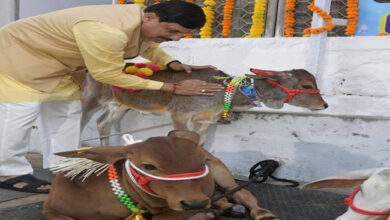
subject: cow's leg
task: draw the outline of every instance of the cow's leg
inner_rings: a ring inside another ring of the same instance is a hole
[[[125,113],[128,109],[127,107],[123,106],[116,102],[109,102],[103,109],[103,113],[97,120],[97,127],[99,134],[102,147],[103,146],[108,146],[109,144],[109,137],[104,137],[110,134],[111,128],[113,123],[117,120],[119,124],[119,120],[123,117]]]
[[[235,181],[233,176],[229,170],[222,161],[212,155],[204,149],[202,149],[207,156],[210,160],[208,164],[212,172],[216,183],[226,191],[231,190],[238,186],[238,185]],[[243,205],[250,209],[252,218],[255,220],[276,218],[274,214],[270,211],[259,207],[256,199],[248,190],[242,189],[232,195],[231,197],[235,202]]]
[[[207,130],[210,124],[208,123],[202,123],[194,122],[192,128],[193,126],[193,131],[199,134],[200,136],[200,138],[199,145],[203,146],[206,140],[206,136]]]
[[[43,214],[46,219],[49,220],[74,220],[76,219],[66,216],[65,216],[56,212],[57,211],[53,211],[43,210]]]
[[[170,113],[174,129],[177,130],[191,130],[192,132],[192,127],[189,126],[190,120],[193,114],[191,113],[185,113],[181,112],[171,111]]]
[[[152,220],[171,220],[175,219],[186,220],[211,220],[216,219],[217,215],[212,211],[211,210],[209,211],[200,212],[199,210],[187,211],[180,211],[182,212],[175,211],[171,210],[173,211],[168,211],[161,214],[160,214],[153,216]]]

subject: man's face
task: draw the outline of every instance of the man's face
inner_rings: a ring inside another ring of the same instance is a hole
[[[149,40],[154,42],[159,43],[166,41],[177,41],[181,39],[185,33],[191,33],[195,30],[186,28],[176,23],[160,22],[158,16],[154,13],[145,13],[142,19],[141,32],[142,36]]]

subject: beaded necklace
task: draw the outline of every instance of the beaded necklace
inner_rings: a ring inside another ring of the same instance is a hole
[[[116,169],[114,165],[111,165],[108,169],[108,178],[114,193],[117,197],[121,203],[123,203],[131,212],[135,214],[134,218],[131,219],[138,220],[144,220],[142,213],[143,214],[147,212],[147,210],[145,209],[140,209],[135,206],[133,201],[131,199],[128,194],[125,193],[120,185],[119,180],[119,176]]]
[[[231,118],[231,116],[230,112],[232,99],[234,94],[237,87],[242,84],[243,81],[250,77],[245,76],[241,76],[239,77],[233,78],[229,83],[226,88],[224,98],[224,107],[222,115],[222,118],[226,119]],[[223,78],[217,77],[213,77],[217,79],[221,79]]]

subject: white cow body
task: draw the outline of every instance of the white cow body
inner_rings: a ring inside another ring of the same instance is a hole
[[[370,169],[355,171],[335,177],[330,177],[309,183],[303,186],[303,189],[335,188],[352,187],[361,184],[359,192],[353,197],[353,205],[359,209],[364,210],[361,212],[354,209],[349,205],[348,211],[335,220],[390,220],[389,214],[390,212],[390,168],[376,168],[374,169]]]

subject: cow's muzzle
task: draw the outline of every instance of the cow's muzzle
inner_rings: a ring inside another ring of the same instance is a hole
[[[206,200],[198,201],[187,201],[183,200],[179,202],[184,210],[203,209],[208,207],[210,200],[208,199],[204,199]]]

